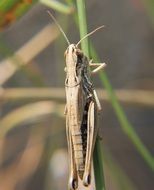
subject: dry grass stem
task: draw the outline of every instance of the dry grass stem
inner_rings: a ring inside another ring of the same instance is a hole
[[[56,25],[55,27],[55,24],[50,24],[46,26],[43,29],[31,39],[22,46],[13,56],[1,61],[0,64],[0,85],[3,85],[19,68],[19,66],[25,65],[29,63],[33,59],[42,51],[59,36],[59,32]]]
[[[1,119],[0,124],[1,128],[0,133],[0,139],[4,138],[8,131],[14,128],[22,123],[27,122],[33,121],[41,118],[46,116],[50,114],[54,114],[54,113],[60,116],[61,117],[63,117],[64,111],[64,105],[59,105],[51,101],[39,101],[41,102],[31,103],[16,109],[12,111]]]
[[[0,100],[7,101],[13,100],[30,99],[51,99],[57,101],[64,101],[65,99],[65,92],[63,88],[19,88],[9,88],[5,89],[1,89],[0,94]],[[124,90],[115,90],[115,92],[120,102],[133,105],[139,105],[143,106],[154,107],[154,98],[153,100],[154,95],[154,91],[150,90],[138,90],[136,89],[132,90],[128,90],[122,89]],[[100,89],[96,89],[100,99],[104,101],[109,101],[108,93],[104,90]]]

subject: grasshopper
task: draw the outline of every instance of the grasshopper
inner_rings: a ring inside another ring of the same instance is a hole
[[[91,179],[91,167],[93,151],[97,135],[97,131],[98,131],[96,122],[97,112],[101,110],[101,106],[95,90],[92,83],[90,79],[92,74],[96,73],[106,65],[105,63],[92,63],[92,61],[88,61],[88,58],[84,54],[78,47],[82,40],[94,33],[97,30],[103,27],[103,26],[100,27],[88,34],[83,38],[76,44],[71,44],[60,26],[57,22],[53,15],[49,12],[50,15],[57,25],[63,34],[68,44],[68,47],[65,52],[66,68],[65,66],[66,78],[65,82],[66,100],[65,114],[66,116],[66,130],[68,146],[68,150],[70,157],[70,166],[69,189],[76,190],[78,186],[78,177],[82,180],[84,186],[89,186]],[[97,67],[93,70],[89,72],[89,67]]]

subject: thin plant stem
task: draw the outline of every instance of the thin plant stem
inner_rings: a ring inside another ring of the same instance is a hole
[[[97,138],[94,150],[94,171],[95,179],[96,189],[99,190],[105,190],[104,176],[103,171],[103,160],[101,156],[101,150],[99,141]],[[78,0],[77,3],[77,10],[78,14],[79,22],[80,38],[83,38],[87,33],[87,27],[86,16],[85,1],[83,0]],[[88,37],[81,42],[82,51],[83,50],[86,55],[87,56],[89,57],[90,55],[89,50]]]
[[[87,27],[86,18],[85,5],[84,0],[78,0],[77,3],[78,18],[79,26],[80,34],[80,38],[83,38],[87,33]],[[89,49],[88,38],[85,38],[81,43],[81,47],[84,52],[84,54],[88,57],[90,57]]]

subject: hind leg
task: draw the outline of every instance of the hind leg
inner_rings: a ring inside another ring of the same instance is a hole
[[[75,162],[73,150],[73,146],[72,141],[71,134],[68,123],[68,119],[66,115],[66,129],[67,137],[68,147],[68,151],[70,158],[70,173],[69,182],[68,186],[69,184],[69,189],[72,190],[73,190],[77,189],[78,185],[78,181],[77,172],[75,164]]]
[[[88,113],[88,117],[87,134],[87,150],[86,154],[85,169],[83,179],[83,183],[86,187],[87,186],[90,184],[91,180],[91,165],[93,153],[94,146],[97,132],[97,128],[95,128],[96,126],[95,109],[95,105],[93,101],[91,101],[89,106]]]

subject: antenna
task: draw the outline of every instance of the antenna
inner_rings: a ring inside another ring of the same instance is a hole
[[[53,20],[63,35],[66,40],[68,44],[69,46],[70,44],[70,43],[66,35],[61,27],[54,16],[53,16],[49,10],[47,10],[47,12],[49,15]]]
[[[99,27],[94,30],[86,35],[82,38],[81,39],[76,45],[77,47],[81,42],[83,40],[94,33],[98,30],[104,28],[106,26],[103,25]]]

